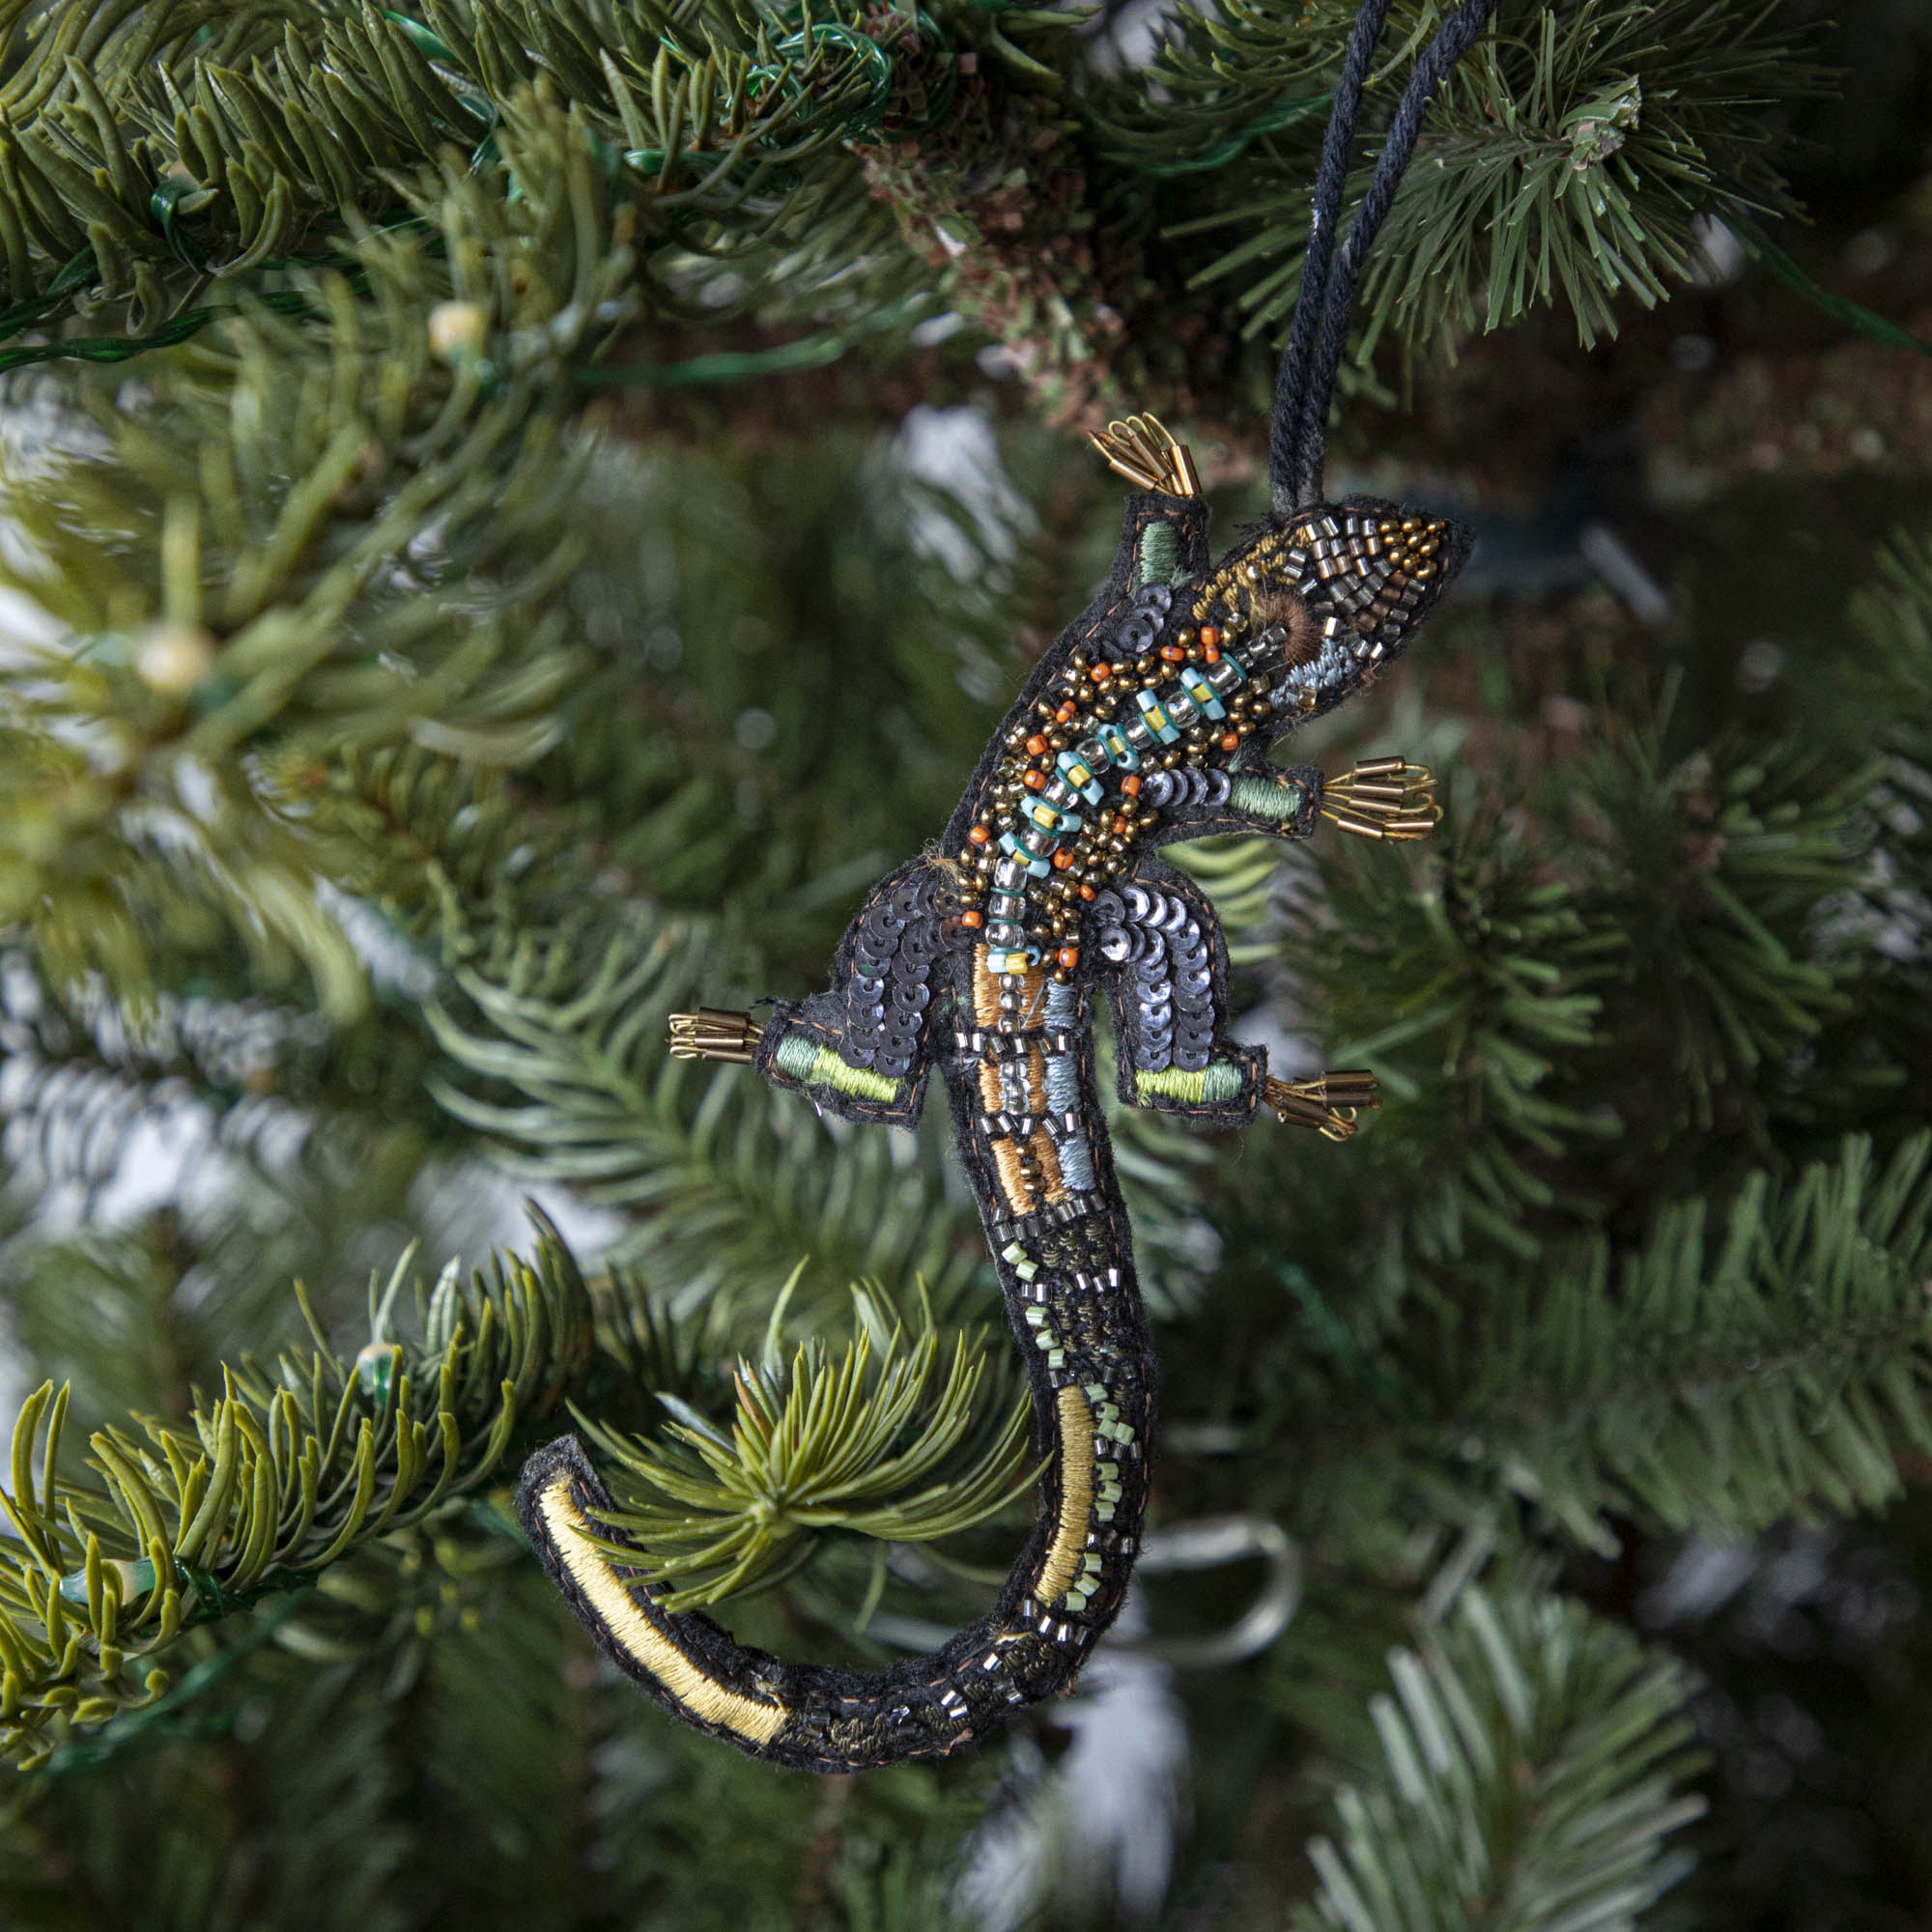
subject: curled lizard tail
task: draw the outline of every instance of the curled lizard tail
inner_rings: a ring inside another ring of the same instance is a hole
[[[765,1760],[819,1772],[854,1771],[948,1752],[986,1733],[1016,1706],[1064,1691],[1121,1605],[1146,1501],[1144,1447],[1149,1422],[1146,1334],[1132,1284],[1119,1265],[1064,1287],[1036,1264],[1002,1259],[1002,1279],[1024,1333],[1056,1338],[1034,1350],[1036,1434],[1048,1456],[1038,1520],[992,1611],[934,1651],[869,1673],[786,1662],[740,1643],[701,1613],[666,1611],[642,1571],[611,1556],[630,1540],[601,1520],[612,1501],[575,1437],[563,1437],[534,1454],[525,1466],[517,1504],[533,1548],[598,1646],[669,1714]],[[1068,1380],[1065,1373],[1069,1343],[1085,1356],[1103,1341],[1116,1367],[1108,1379]],[[1060,1225],[1076,1238],[1103,1234],[1080,1216]],[[1084,1322],[1069,1302],[1089,1304]]]

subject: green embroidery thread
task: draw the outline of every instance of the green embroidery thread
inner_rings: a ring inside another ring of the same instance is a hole
[[[1142,535],[1137,561],[1137,588],[1156,582],[1167,583],[1176,572],[1179,562],[1178,539],[1173,526],[1164,520],[1151,524]]]
[[[795,1034],[781,1041],[775,1057],[779,1069],[807,1084],[829,1086],[851,1095],[885,1102],[898,1099],[902,1082],[847,1065],[835,1051]]]
[[[1151,1095],[1178,1099],[1190,1104],[1218,1103],[1235,1098],[1241,1090],[1242,1080],[1239,1068],[1228,1062],[1216,1061],[1205,1069],[1190,1070],[1176,1068],[1140,1071],[1137,1076],[1137,1093],[1144,1098]]]
[[[1285,821],[1298,811],[1305,800],[1301,787],[1291,782],[1263,779],[1245,775],[1236,775],[1231,781],[1230,802],[1238,811]]]

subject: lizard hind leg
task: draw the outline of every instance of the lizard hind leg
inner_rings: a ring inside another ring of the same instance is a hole
[[[1218,922],[1204,892],[1183,874],[1149,853],[1138,858],[1130,874],[1094,899],[1090,914],[1120,1048],[1120,1094],[1128,1104],[1189,1116],[1206,1123],[1238,1125],[1252,1120],[1260,1102],[1266,1057],[1228,1037],[1227,953]]]

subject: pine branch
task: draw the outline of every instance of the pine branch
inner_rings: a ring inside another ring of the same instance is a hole
[[[512,1913],[557,1909],[563,1842],[576,1842],[584,1772],[574,1750],[611,1717],[620,1690],[587,1694],[565,1676],[571,1647],[540,1574],[510,1536],[471,1539],[446,1518],[425,1529],[393,1535],[330,1568],[325,1588],[271,1600],[245,1629],[210,1632],[183,1646],[204,1654],[162,1699],[86,1736],[71,1735],[36,1776],[10,1779],[0,1855],[0,1911],[10,1925],[48,1932],[78,1910],[93,1922],[186,1926],[215,1898],[220,1912],[303,1931],[349,1925],[397,1932],[455,1911],[484,1924],[492,1902]],[[461,1765],[463,1776],[424,1779],[427,1766]]]
[[[305,955],[338,1016],[365,998],[362,970],[312,883],[317,869],[355,894],[423,900],[408,856],[432,844],[453,876],[432,875],[440,945],[465,950],[455,900],[492,901],[496,930],[620,867],[663,895],[715,904],[721,868],[753,867],[744,890],[774,895],[759,927],[815,969],[838,897],[873,874],[908,820],[877,781],[887,771],[942,816],[953,781],[929,755],[928,736],[970,748],[993,715],[988,696],[961,690],[961,653],[1004,650],[991,599],[1022,534],[1024,507],[1006,503],[971,516],[934,492],[909,492],[901,464],[852,437],[778,465],[724,456],[611,457],[587,487],[535,387],[531,435],[508,425],[500,473],[453,452],[430,462],[422,442],[465,385],[423,346],[391,354],[387,333],[329,348],[314,412],[302,409],[304,339],[270,322],[242,356],[171,371],[152,407],[130,421],[99,401],[104,432],[140,472],[75,454],[18,481],[14,497],[48,561],[26,580],[88,639],[15,673],[0,694],[24,719],[0,862],[0,903],[34,909],[37,944],[62,980],[97,963],[130,987],[158,957],[245,942],[268,979]],[[391,436],[380,471],[329,504],[306,550],[259,583],[260,603],[222,645],[233,571],[255,570],[276,540],[273,475],[296,475],[337,404],[349,412],[335,431],[368,459]],[[867,778],[803,813],[796,799],[851,735],[902,708],[913,727]],[[681,678],[640,680],[608,627],[614,605],[626,634],[675,625],[689,639],[691,669]],[[646,568],[628,533],[639,518],[686,551],[674,581]],[[942,515],[977,570],[963,583],[922,549]],[[429,392],[385,427],[386,384],[417,367]],[[208,811],[187,809],[175,778],[203,758],[217,794]],[[753,754],[733,733],[747,715],[772,717],[779,742]],[[865,516],[824,484],[827,469],[856,469]],[[369,581],[340,609],[328,581],[353,562]],[[206,476],[229,465],[261,491],[204,490]],[[436,295],[402,276],[392,294],[398,315]],[[73,748],[83,731],[114,748],[105,772]],[[581,564],[594,531],[628,567]],[[518,838],[514,821],[549,799],[542,837]],[[746,520],[772,533],[748,569]],[[411,543],[410,508],[445,518]],[[531,774],[514,788],[487,769],[508,761]],[[255,665],[244,688],[226,668],[238,650]],[[530,332],[548,329],[547,309],[531,296]]]
[[[1026,1462],[1030,1407],[1023,1392],[980,1390],[991,1378],[982,1333],[955,1335],[950,1363],[938,1384],[940,1339],[925,1304],[910,1341],[886,1302],[855,1287],[853,1336],[837,1358],[817,1336],[799,1345],[787,1369],[781,1366],[775,1342],[790,1288],[774,1308],[764,1364],[740,1359],[734,1380],[738,1405],[727,1433],[683,1403],[657,1439],[625,1436],[586,1422],[618,1477],[621,1506],[605,1520],[639,1539],[649,1575],[679,1585],[661,1600],[671,1610],[705,1605],[770,1583],[809,1559],[815,1542],[833,1530],[896,1542],[924,1542],[955,1534],[1007,1509],[1035,1478]]]
[[[1882,583],[1859,589],[1852,601],[1853,621],[1874,649],[1875,663],[1854,667],[1858,687],[1867,702],[1859,709],[1864,715],[1873,700],[1881,706],[1875,722],[1888,746],[1924,767],[1932,767],[1932,538],[1899,531],[1878,556]]]
[[[1795,743],[1726,743],[1677,760],[1665,754],[1658,726],[1640,724],[1606,729],[1564,776],[1579,858],[1592,875],[1586,896],[1594,917],[1628,938],[1616,966],[1616,990],[1605,994],[1604,1039],[1642,1078],[1612,1101],[1642,1152],[1743,1111],[1748,1100],[1786,1082],[1790,1061],[1850,1005],[1850,988],[1868,962],[1860,948],[1833,941],[1820,913],[1860,882],[1862,810],[1880,772],[1875,763],[1801,751]]]
[[[266,798],[305,838],[315,868],[340,890],[378,911],[400,943],[421,949],[426,971],[507,952],[518,931],[549,928],[569,917],[573,901],[596,895],[601,825],[589,801],[547,810],[500,767],[408,746],[317,761],[298,751],[265,757]]]
[[[1212,9],[1184,5],[1164,14],[1154,26],[1154,43],[1145,66],[1120,69],[1090,92],[1085,112],[1096,143],[1107,157],[1154,177],[1206,175],[1237,165],[1252,141],[1270,135],[1272,152],[1292,144],[1309,181],[1313,179],[1332,80],[1356,14],[1349,0],[1316,0],[1295,16],[1291,34],[1279,10],[1246,0]],[[1412,50],[1415,37],[1397,26],[1390,34],[1391,44]]]
[[[498,1256],[493,1276],[465,1284],[453,1263],[431,1291],[415,1286],[423,1338],[408,1346],[388,1336],[389,1312],[407,1281],[407,1255],[381,1293],[370,1284],[371,1339],[351,1364],[320,1346],[305,1358],[285,1352],[272,1376],[249,1360],[225,1373],[222,1397],[196,1406],[189,1430],[156,1422],[99,1431],[90,1439],[98,1480],[77,1485],[60,1477],[58,1456],[68,1396],[46,1384],[27,1401],[14,1433],[12,1494],[0,1498],[14,1534],[0,1543],[0,1642],[5,1748],[24,1765],[40,1762],[72,1727],[91,1728],[165,1692],[169,1675],[157,1666],[137,1689],[129,1666],[162,1653],[183,1631],[248,1606],[266,1591],[298,1587],[362,1542],[407,1526],[479,1483],[500,1461],[520,1425],[553,1407],[580,1371],[590,1345],[589,1308],[569,1252],[544,1229],[533,1264]]]
[[[204,955],[194,961],[203,990],[186,999],[166,991],[137,1002],[116,999],[99,975],[57,988],[23,951],[0,952],[0,1045],[8,1075],[0,1095],[0,1129],[15,1196],[32,1201],[39,1223],[92,1211],[149,1132],[178,1140],[190,1120],[205,1122],[210,1152],[263,1183],[261,1204],[280,1193],[284,1209],[305,1208],[330,1193],[333,1174],[380,1162],[384,1143],[434,1135],[443,1119],[419,1092],[434,1046],[393,1011],[375,1012],[353,1027],[332,1027],[320,1015],[266,997],[212,996],[225,967],[242,983],[244,967]]]
[[[1752,124],[1761,103],[1818,89],[1821,77],[1792,54],[1776,8],[1723,10],[1693,0],[1653,5],[1599,0],[1558,13],[1525,1],[1503,7],[1496,29],[1446,82],[1374,256],[1361,297],[1363,357],[1385,331],[1397,335],[1409,355],[1452,350],[1458,333],[1507,325],[1537,305],[1564,302],[1585,346],[1615,330],[1617,305],[1631,298],[1649,308],[1688,277],[1696,251],[1690,221],[1698,212],[1793,207]],[[1246,177],[1263,188],[1172,231],[1181,235],[1238,225],[1243,238],[1202,271],[1202,279],[1237,282],[1248,333],[1278,328],[1293,307],[1306,219],[1307,160],[1257,161]],[[1201,79],[1182,61],[1173,80],[1197,95]]]
[[[952,1932],[963,1925],[954,1893],[962,1844],[992,1804],[1004,1767],[995,1753],[966,1753],[939,1768],[889,1768],[829,1786],[823,1780],[748,1774],[701,1738],[664,1726],[644,1727],[612,1709],[595,1754],[588,1799],[591,1860],[600,1879],[598,1905],[615,1923],[691,1927],[693,1932],[730,1932],[767,1918],[775,1924],[850,1928],[850,1932]]]
[[[572,105],[576,141],[659,245],[694,215],[750,234],[807,233],[821,195],[799,190],[799,164],[816,159],[850,172],[838,141],[919,81],[921,45],[910,36],[908,75],[895,75],[892,57],[856,35],[783,38],[773,19],[716,5],[669,14],[570,0],[537,9],[514,4],[428,5],[428,25],[370,5],[237,13],[196,0],[140,9],[73,5],[45,14],[0,95],[12,208],[0,230],[12,326],[56,327],[67,315],[106,313],[135,334],[178,317],[208,281],[260,287],[264,271],[340,257],[371,219],[403,225],[421,218],[406,184],[427,185],[459,150],[500,196],[515,184],[529,193],[555,178],[530,170],[506,131],[541,85]]]
[[[147,1755],[127,1747],[84,1776],[12,1777],[0,1866],[0,1911],[24,1932],[55,1932],[62,1918],[104,1925],[148,1917],[173,1932],[213,1896],[251,1901],[260,1914],[294,1929],[353,1921],[372,1932],[407,1932],[399,1896],[411,1884],[413,1835],[401,1822],[412,1785],[409,1701],[370,1695],[352,1665],[297,1665],[269,1646],[248,1660],[249,1695],[274,1697],[274,1722],[245,1747],[228,1740],[241,1705],[231,1705],[216,1725],[179,1732],[168,1751]],[[303,1908],[325,1899],[340,1918]]]
[[[1591,987],[1603,959],[1616,957],[1624,943],[1617,930],[1546,869],[1542,852],[1475,797],[1474,784],[1459,775],[1435,848],[1407,867],[1342,839],[1319,855],[1324,897],[1291,912],[1292,973],[1317,1000],[1335,1062],[1373,1065],[1393,1102],[1373,1134],[1374,1158],[1428,1185],[1408,1223],[1426,1253],[1456,1253],[1469,1230],[1526,1260],[1541,1239],[1531,1217],[1556,1205],[1556,1190],[1540,1169],[1577,1146],[1593,1147],[1618,1130],[1575,1097],[1578,1061],[1596,1039],[1603,996]]]
[[[80,458],[17,482],[9,498],[41,560],[18,578],[79,636],[10,668],[0,704],[10,741],[0,862],[0,916],[28,923],[56,978],[99,962],[121,986],[139,978],[147,923],[190,890],[239,923],[242,907],[307,961],[336,1014],[354,1012],[362,996],[360,970],[333,923],[315,906],[298,840],[266,813],[237,750],[272,741],[313,753],[417,735],[440,749],[499,761],[530,757],[552,740],[555,700],[582,665],[581,647],[544,601],[581,555],[567,511],[584,452],[564,443],[555,412],[566,357],[597,304],[619,295],[624,261],[611,246],[587,160],[555,111],[504,127],[504,143],[553,193],[507,209],[456,174],[437,203],[447,259],[433,264],[412,240],[375,236],[362,248],[376,301],[362,315],[340,275],[311,278],[318,304],[335,311],[336,331],[320,355],[300,326],[263,313],[234,329],[232,350],[169,368],[150,408],[128,417],[93,395],[121,468]],[[443,363],[420,318],[451,284],[449,264],[480,282]],[[215,786],[200,810],[185,809],[176,781],[190,764]],[[85,755],[63,727],[86,717],[102,750]],[[515,254],[518,276],[484,277],[481,265]]]
[[[1424,1377],[1442,1392],[1459,1443],[1480,1440],[1482,1460],[1507,1487],[1535,1500],[1578,1540],[1603,1547],[1602,1513],[1726,1536],[1751,1533],[1789,1514],[1878,1508],[1901,1492],[1900,1458],[1932,1454],[1932,1321],[1924,1288],[1932,1269],[1932,1136],[1917,1134],[1881,1169],[1864,1140],[1849,1140],[1838,1161],[1809,1165],[1791,1182],[1752,1175],[1719,1215],[1697,1199],[1663,1208],[1643,1244],[1620,1255],[1604,1236],[1527,1278],[1516,1272],[1488,1276],[1485,1310],[1453,1342],[1438,1330]]]
[[[997,473],[945,490],[925,480],[911,433],[892,442],[830,425],[773,446],[759,438],[611,452],[587,510],[596,550],[573,585],[609,658],[566,701],[564,737],[528,780],[559,804],[596,797],[607,874],[672,907],[714,914],[722,900],[736,909],[769,979],[745,962],[753,992],[809,987],[867,885],[939,824],[1026,663],[1009,631],[1006,594],[1039,566],[1028,502]],[[1055,440],[1039,465],[1070,469],[1072,453]],[[1086,572],[1073,571],[1066,591],[1085,596]]]
[[[27,924],[56,979],[99,963],[121,987],[134,987],[148,959],[147,930],[185,897],[238,923],[258,921],[316,973],[331,1011],[350,1015],[364,997],[358,962],[314,899],[299,841],[264,810],[234,750],[272,735],[315,750],[433,731],[444,749],[503,759],[542,750],[546,714],[577,663],[557,619],[539,616],[534,601],[577,560],[563,522],[575,462],[541,412],[550,383],[541,364],[507,382],[496,402],[475,405],[475,368],[446,384],[429,380],[430,345],[401,322],[413,306],[406,254],[384,260],[402,337],[371,345],[345,331],[320,366],[274,318],[242,334],[225,384],[165,384],[156,412],[109,423],[127,469],[74,463],[13,497],[45,563],[24,581],[82,636],[10,668],[0,705],[10,738],[0,866],[0,916]],[[189,764],[213,781],[213,799],[185,809],[177,779]],[[70,716],[91,719],[105,752],[85,756],[63,732]],[[415,544],[428,518],[440,518],[441,551]],[[122,531],[121,569],[103,568],[109,531]],[[398,596],[393,572],[407,566],[415,596]],[[368,350],[392,354],[383,385]]]
[[[1883,583],[1860,590],[1851,611],[1862,644],[1851,667],[1852,724],[1887,754],[1883,777],[1869,797],[1872,859],[1856,899],[1836,907],[1843,943],[1860,949],[1865,963],[1865,998],[1860,1017],[1870,1030],[1853,1050],[1859,1058],[1875,1053],[1883,1065],[1904,1070],[1895,1104],[1905,1118],[1932,1117],[1932,542],[1900,533],[1880,558]]]
[[[1636,1932],[1640,1914],[1689,1870],[1689,1855],[1664,1851],[1663,1839],[1705,1810],[1702,1797],[1676,1795],[1690,1769],[1692,1728],[1683,1709],[1690,1687],[1679,1665],[1645,1652],[1626,1631],[1537,1589],[1514,1584],[1493,1596],[1473,1585],[1461,1595],[1451,1622],[1424,1633],[1417,1650],[1394,1649],[1387,1660],[1394,1690],[1370,1701],[1387,1768],[1364,1785],[1344,1784],[1335,1796],[1340,1840],[1318,1836],[1308,1848],[1321,1885],[1296,1920],[1308,1932]]]
[[[1313,1008],[1332,1061],[1371,1065],[1393,1101],[1360,1153],[1418,1197],[1405,1223],[1418,1257],[1451,1263],[1472,1241],[1533,1259],[1545,1239],[1614,1214],[1632,1187],[1666,1185],[1694,1135],[1709,1181],[1724,1185],[1723,1161],[1761,1160],[1773,1122],[1816,1118],[1842,1067],[1811,1065],[1815,1042],[1849,1014],[1873,957],[1839,910],[1868,875],[1868,798],[1880,767],[1785,744],[1724,744],[1685,756],[1668,753],[1657,717],[1632,724],[1610,715],[1577,756],[1538,785],[1505,781],[1527,804],[1505,817],[1462,778],[1434,848],[1405,869],[1346,840],[1316,852],[1323,893],[1291,905],[1279,956],[1290,999]],[[1245,954],[1268,968],[1278,950],[1256,940]]]
[[[1224,210],[1167,230],[1170,239],[1233,222],[1251,232],[1191,279],[1242,275],[1250,334],[1270,329],[1292,300],[1324,73],[1338,55],[1350,14],[1337,4],[1292,24],[1252,10],[1176,18],[1152,68],[1094,88],[1073,36],[1080,12],[946,10],[942,21],[862,14],[788,32],[786,20],[720,4],[641,13],[585,0],[536,10],[499,0],[428,8],[426,23],[373,7],[228,19],[203,43],[203,0],[178,0],[102,32],[85,68],[68,59],[74,32],[44,35],[11,88],[17,218],[0,234],[18,327],[58,319],[80,302],[160,331],[19,350],[118,359],[218,312],[182,306],[204,284],[282,282],[264,298],[312,314],[302,265],[349,262],[368,222],[435,231],[421,205],[469,154],[469,177],[495,197],[539,192],[557,177],[516,154],[515,127],[539,102],[567,101],[576,160],[589,161],[625,239],[627,298],[668,322],[811,315],[833,355],[887,311],[930,291],[1013,352],[1040,402],[1063,419],[1121,410],[1151,383],[1231,426],[1244,417],[1261,362],[1227,355],[1207,303],[1173,327],[1196,255],[1155,245],[1144,172],[1208,185]],[[1463,79],[1437,111],[1438,166],[1398,205],[1390,232],[1447,257],[1418,279],[1370,287],[1368,343],[1393,326],[1410,350],[1448,343],[1491,289],[1490,326],[1564,294],[1585,332],[1612,326],[1620,294],[1654,302],[1687,270],[1690,213],[1718,206],[1786,206],[1751,126],[1753,108],[1804,83],[1762,17],[1746,25],[1686,0],[1653,32],[1635,0],[1597,0],[1534,48],[1499,40],[1486,79]],[[1396,56],[1370,98],[1372,118],[1440,8],[1399,18]],[[610,343],[625,302],[585,303],[587,355]],[[1077,133],[1114,164],[1093,166],[1066,140]]]

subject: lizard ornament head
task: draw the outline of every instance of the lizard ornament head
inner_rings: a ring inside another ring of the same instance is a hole
[[[1317,504],[1268,521],[1175,601],[1198,637],[1213,633],[1215,647],[1241,660],[1247,677],[1264,689],[1273,714],[1267,740],[1329,710],[1370,683],[1406,651],[1424,619],[1466,559],[1474,538],[1464,526],[1378,499],[1354,497],[1339,504]]]
[[[1212,565],[1168,578],[1164,556],[1142,555],[1140,601],[1153,604],[1128,617],[1118,639],[1130,655],[1151,643],[1179,668],[1189,698],[1217,720],[1222,714],[1201,687],[1201,666],[1221,699],[1239,688],[1248,713],[1235,761],[1246,762],[1295,725],[1324,713],[1369,684],[1401,656],[1471,553],[1475,533],[1462,525],[1379,498],[1353,496],[1339,502],[1310,501],[1248,526],[1239,542]],[[1088,440],[1112,469],[1144,491],[1199,503],[1201,484],[1189,451],[1151,413],[1114,422]]]

